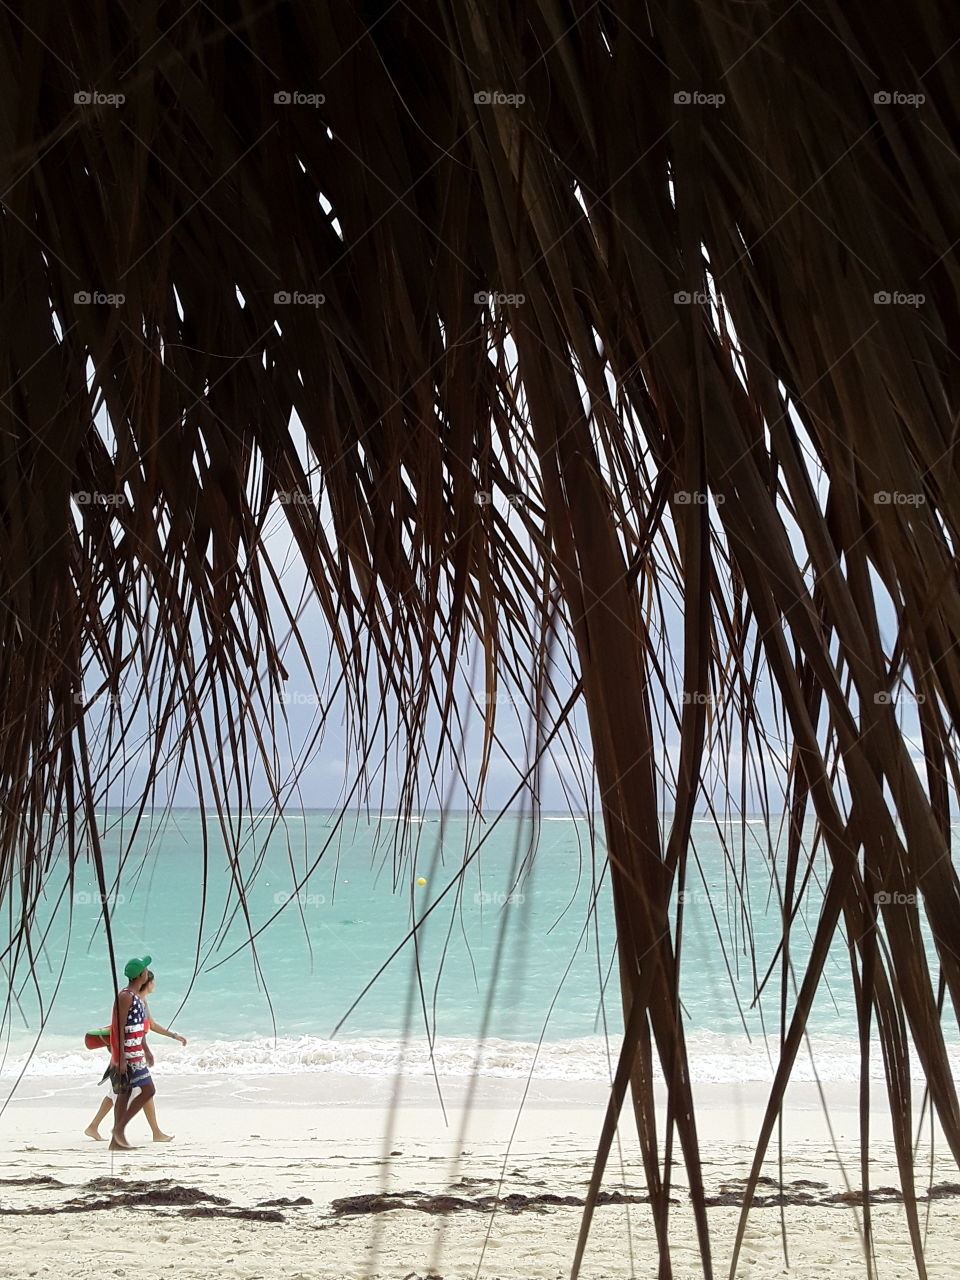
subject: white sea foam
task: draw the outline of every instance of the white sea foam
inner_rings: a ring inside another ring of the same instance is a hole
[[[201,1076],[215,1073],[239,1076],[326,1073],[380,1078],[393,1076],[400,1070],[412,1078],[429,1078],[435,1069],[440,1076],[465,1078],[475,1074],[496,1078],[525,1078],[533,1068],[536,1080],[609,1082],[620,1046],[619,1038],[586,1037],[537,1045],[527,1042],[490,1039],[480,1048],[471,1040],[450,1038],[437,1040],[433,1062],[425,1042],[365,1038],[330,1040],[306,1035],[273,1039],[226,1040],[191,1043],[186,1049],[164,1047],[156,1069],[158,1075]],[[771,1083],[778,1054],[773,1039],[768,1052],[763,1043],[700,1031],[687,1038],[694,1083]],[[27,1064],[25,1055],[7,1057],[0,1067],[0,1079],[17,1078],[26,1063],[26,1077],[92,1077],[101,1074],[106,1060],[102,1052],[42,1049]],[[855,1082],[859,1076],[859,1049],[856,1042],[821,1038],[813,1042],[816,1074],[806,1051],[798,1060],[791,1077],[796,1081]],[[883,1080],[882,1060],[877,1046],[871,1060],[871,1079]],[[960,1072],[960,1048],[950,1050],[955,1074]],[[919,1064],[914,1063],[913,1079],[922,1080]]]

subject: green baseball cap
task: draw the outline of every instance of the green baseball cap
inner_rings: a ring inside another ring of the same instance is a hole
[[[128,979],[133,980],[140,976],[150,965],[152,957],[148,955],[141,959],[135,958],[128,961],[124,968],[124,974]]]

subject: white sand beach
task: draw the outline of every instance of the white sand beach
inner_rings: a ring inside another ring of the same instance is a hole
[[[207,1280],[214,1275],[249,1280],[336,1278],[391,1280],[558,1280],[568,1274],[583,1210],[548,1198],[584,1197],[603,1114],[604,1090],[595,1084],[533,1085],[518,1116],[522,1081],[484,1079],[467,1111],[464,1080],[443,1081],[446,1123],[432,1082],[407,1083],[394,1106],[390,1080],[322,1075],[181,1079],[158,1075],[158,1112],[174,1143],[147,1143],[143,1120],[134,1121],[129,1137],[144,1144],[129,1156],[116,1156],[81,1133],[98,1104],[90,1086],[26,1079],[0,1117],[2,1249],[0,1277],[136,1274],[140,1280]],[[861,1241],[860,1176],[854,1091],[834,1088],[830,1103],[835,1150],[813,1086],[795,1086],[785,1121],[784,1204],[779,1206],[775,1148],[750,1217],[737,1276],[822,1279],[865,1275]],[[722,1201],[708,1209],[718,1275],[727,1275],[739,1213],[739,1179],[746,1176],[764,1094],[760,1086],[712,1087],[697,1091],[707,1194]],[[583,1271],[584,1280],[656,1277],[656,1249],[636,1138],[626,1119],[603,1185],[609,1199],[596,1210]],[[954,1279],[960,1254],[960,1179],[941,1139],[931,1168],[928,1147],[922,1148],[918,1192],[937,1191],[920,1207],[930,1280]],[[878,1110],[869,1176],[881,1202],[872,1204],[879,1275],[888,1280],[915,1275],[903,1207],[880,1189],[899,1187],[888,1122]],[[676,1174],[671,1232],[678,1280],[702,1276],[684,1175]],[[390,1207],[373,1213],[369,1202],[335,1203],[354,1197],[385,1196]],[[790,1267],[782,1258],[785,1231]]]

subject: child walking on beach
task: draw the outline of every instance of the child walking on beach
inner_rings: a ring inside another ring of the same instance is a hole
[[[139,993],[147,985],[150,957],[131,959],[123,969],[129,983],[116,996],[111,1023],[111,1062],[103,1079],[110,1077],[116,1096],[113,1129],[110,1150],[132,1150],[126,1139],[126,1126],[156,1093],[147,1059],[148,1050],[143,1043],[146,1012]]]
[[[147,1067],[153,1066],[154,1059],[145,1037],[151,1031],[177,1041],[184,1047],[188,1041],[182,1036],[162,1026],[151,1018],[147,997],[152,995],[156,985],[155,974],[148,968],[145,973],[145,981],[138,994],[144,1008],[144,1054]],[[154,1097],[150,1096],[143,1103],[142,1110],[151,1129],[154,1142],[171,1142],[173,1135],[166,1135],[160,1128],[157,1119]],[[96,1115],[84,1131],[86,1135],[95,1140],[102,1141],[102,1136],[99,1132],[99,1126],[114,1105],[112,1094],[104,1098]],[[109,1067],[104,1080],[110,1076]]]

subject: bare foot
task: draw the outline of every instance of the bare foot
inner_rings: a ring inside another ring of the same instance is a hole
[[[85,1135],[95,1140],[100,1141],[104,1140],[102,1136],[94,1126],[88,1126],[84,1131]]]
[[[120,1135],[116,1132],[114,1132],[109,1146],[109,1150],[116,1151],[128,1151],[137,1149],[126,1141],[125,1136]]]
[[[155,1132],[153,1136],[153,1142],[168,1142],[172,1140],[174,1135],[167,1135],[161,1132]]]

